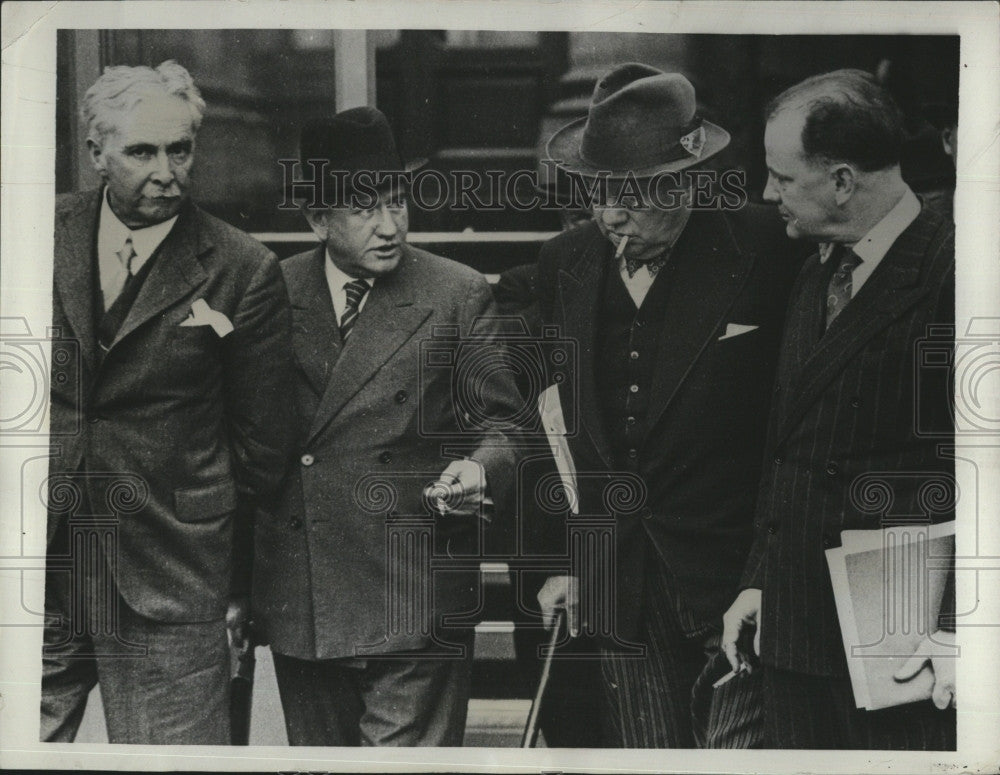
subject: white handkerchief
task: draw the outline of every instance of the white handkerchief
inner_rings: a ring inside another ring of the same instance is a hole
[[[728,323],[726,330],[724,335],[718,338],[718,341],[738,336],[755,330],[760,327],[756,325],[748,325],[732,323]]]
[[[199,326],[210,325],[220,338],[224,337],[233,331],[234,327],[229,319],[222,313],[211,309],[204,299],[199,299],[192,303],[189,315],[178,325],[185,326]]]

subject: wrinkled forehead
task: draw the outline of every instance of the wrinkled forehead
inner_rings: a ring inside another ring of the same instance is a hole
[[[192,137],[196,134],[194,118],[191,107],[184,99],[159,91],[150,90],[137,95],[134,102],[126,106],[106,110],[101,118],[110,133],[134,135],[150,139],[159,139],[170,135]]]

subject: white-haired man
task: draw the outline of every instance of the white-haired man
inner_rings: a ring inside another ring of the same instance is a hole
[[[104,182],[99,189],[59,197],[56,204],[53,326],[79,346],[80,359],[66,366],[51,387],[53,439],[60,439],[50,463],[46,613],[40,732],[42,741],[73,741],[90,691],[99,681],[110,742],[227,744],[229,740],[227,620],[237,637],[248,608],[250,525],[253,501],[280,479],[290,446],[286,377],[291,371],[290,309],[277,259],[257,242],[197,208],[188,196],[196,137],[205,105],[187,70],[171,60],[156,67],[109,67],[86,94],[82,110],[91,160]]]

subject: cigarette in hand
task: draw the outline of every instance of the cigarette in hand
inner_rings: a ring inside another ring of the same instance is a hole
[[[617,262],[622,256],[629,240],[629,236],[623,236],[618,244],[615,254],[614,258]]]
[[[723,685],[735,677],[739,674],[737,671],[731,670],[726,674],[716,681],[712,686],[713,689],[716,689]]]

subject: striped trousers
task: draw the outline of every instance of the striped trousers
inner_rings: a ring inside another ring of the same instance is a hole
[[[719,633],[706,627],[695,629],[694,622],[677,609],[666,569],[658,561],[649,563],[659,569],[647,578],[643,609],[641,641],[647,646],[643,657],[624,656],[609,650],[602,650],[601,656],[604,702],[602,724],[605,747],[641,748],[754,747],[761,740],[760,684],[758,675],[738,677],[714,691],[711,684],[729,670],[725,658],[718,649]]]

